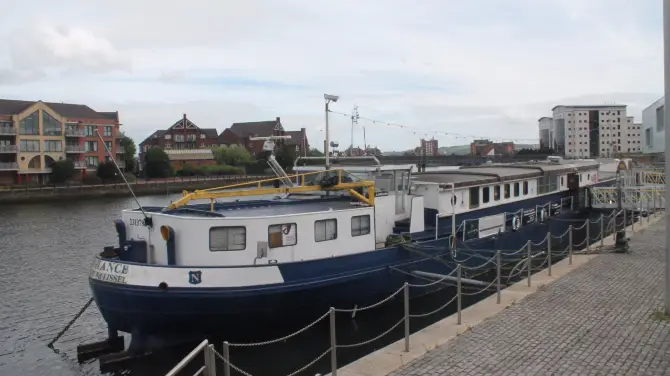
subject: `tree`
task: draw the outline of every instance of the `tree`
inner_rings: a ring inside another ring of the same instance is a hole
[[[115,180],[117,172],[116,167],[112,161],[107,162],[103,162],[98,165],[97,172],[97,176],[101,179],[103,183]]]
[[[121,133],[120,138],[120,145],[123,153],[121,159],[125,164],[125,171],[133,172],[136,165],[135,160],[135,155],[137,150],[135,143],[132,139],[128,137]]]
[[[53,183],[62,183],[68,180],[73,176],[75,171],[74,164],[70,159],[63,160],[57,161],[51,164],[51,168],[52,170],[51,174],[50,179]]]
[[[169,158],[167,154],[162,149],[158,148],[151,148],[146,151],[145,156],[144,166],[146,175],[149,178],[156,178],[167,177],[171,175],[171,167]]]
[[[315,148],[311,148],[308,152],[307,155],[310,157],[323,157],[324,155],[324,153],[319,150]]]
[[[280,149],[278,153],[275,158],[279,164],[284,170],[288,170],[293,167],[294,161],[294,156],[291,151],[291,147],[287,146],[288,145],[283,145]]]
[[[255,163],[255,161],[251,154],[245,148],[241,147],[234,146],[230,147],[226,147],[222,146],[214,149],[213,150],[217,163],[221,165],[227,165],[239,167],[249,165]]]

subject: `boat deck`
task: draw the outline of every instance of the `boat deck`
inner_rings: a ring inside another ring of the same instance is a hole
[[[456,169],[441,171],[422,172],[413,174],[413,181],[416,183],[422,183],[453,184],[458,187],[493,183],[519,179],[539,177],[543,176],[547,173],[566,173],[574,170],[581,171],[592,169],[597,167],[597,162],[586,160],[565,160],[558,163],[539,162],[529,163],[505,164],[497,164],[463,167]]]
[[[312,198],[306,197],[299,198],[288,198],[272,200],[255,200],[228,202],[221,202],[215,203],[213,212],[211,208],[210,204],[198,204],[188,205],[184,207],[170,210],[164,210],[160,207],[144,207],[145,211],[157,213],[159,212],[172,215],[186,217],[212,217],[243,218],[277,216],[323,212],[349,210],[362,207],[351,201],[349,197],[322,198],[316,197]],[[133,211],[139,211],[139,209],[133,209]]]

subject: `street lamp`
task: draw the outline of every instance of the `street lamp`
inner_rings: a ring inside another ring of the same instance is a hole
[[[329,104],[332,100],[332,102],[338,102],[339,96],[324,94],[325,104],[325,130],[326,136],[324,148],[325,158],[325,165],[327,171],[330,167],[329,146]]]

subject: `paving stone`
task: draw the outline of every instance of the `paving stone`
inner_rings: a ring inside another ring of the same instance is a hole
[[[631,238],[629,254],[603,254],[529,297],[476,326],[470,331],[398,369],[390,376],[465,375],[479,376],[570,375],[670,375],[670,323],[651,319],[651,313],[663,307],[664,277],[665,221],[661,220]]]

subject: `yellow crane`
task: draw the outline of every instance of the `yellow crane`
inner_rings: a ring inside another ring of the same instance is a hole
[[[343,169],[331,169],[329,170],[319,171],[248,182],[200,190],[196,190],[192,192],[184,191],[182,197],[169,205],[167,209],[175,209],[183,206],[194,200],[210,199],[211,203],[211,211],[214,211],[214,200],[220,198],[267,195],[278,194],[300,193],[322,191],[333,191],[346,190],[351,196],[368,205],[373,206],[375,195],[374,182],[365,180],[351,181],[343,181],[343,172],[348,176],[352,175]],[[291,178],[299,178],[301,185],[292,187],[268,187],[267,184],[278,182],[281,184],[286,177]],[[305,185],[305,176],[321,175],[325,178],[312,185]],[[354,190],[357,188],[367,188],[368,193],[367,197]]]

